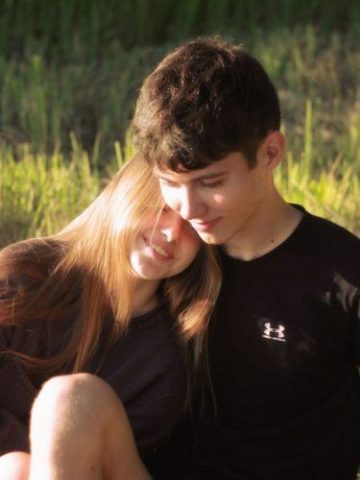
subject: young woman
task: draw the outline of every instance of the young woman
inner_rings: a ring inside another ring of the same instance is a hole
[[[180,418],[187,390],[184,343],[191,342],[196,361],[202,346],[202,338],[220,285],[220,274],[211,249],[201,243],[196,233],[175,212],[164,207],[159,192],[157,182],[146,163],[136,156],[122,168],[98,198],[78,217],[57,235],[41,239],[32,239],[9,246],[0,252],[0,455],[0,478],[13,480],[26,479],[145,479],[150,478],[144,466]]]

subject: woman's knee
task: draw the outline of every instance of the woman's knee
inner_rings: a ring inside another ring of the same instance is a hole
[[[27,480],[29,475],[30,456],[28,453],[17,451],[11,452],[0,457],[0,480]]]
[[[31,418],[30,437],[33,463],[39,466],[45,457],[48,465],[57,465],[66,459],[66,464],[69,471],[82,471],[88,469],[90,458],[96,471],[100,468],[112,472],[112,468],[108,468],[113,458],[127,469],[127,465],[139,463],[132,433],[124,408],[113,389],[101,379],[93,375],[87,374],[75,374],[55,377],[45,383],[34,405]],[[118,478],[110,474],[109,478]]]
[[[73,409],[81,406],[83,412],[83,408],[93,408],[107,401],[107,397],[111,397],[113,395],[111,387],[98,377],[94,375],[86,373],[79,373],[75,374],[56,376],[45,382],[38,395],[34,403],[33,409],[40,408],[44,414],[44,405],[48,411],[62,411],[63,408],[69,408]]]
[[[112,388],[105,382],[97,376],[86,373],[78,373],[53,377],[44,384],[33,405],[31,417],[31,433],[35,434],[38,429],[39,424],[47,423],[47,428],[52,432],[62,430],[75,429],[90,430],[94,432],[103,429],[117,410],[117,415],[125,410]]]

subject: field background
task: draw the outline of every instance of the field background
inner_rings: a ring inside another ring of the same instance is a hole
[[[288,200],[303,204],[310,210],[344,225],[360,236],[360,105],[358,87],[360,64],[360,5],[358,0],[185,0],[178,2],[162,0],[0,0],[0,246],[31,236],[49,234],[61,228],[93,199],[117,167],[132,154],[131,138],[127,130],[137,92],[144,77],[167,51],[185,40],[199,35],[220,34],[231,40],[243,43],[262,62],[279,90],[283,113],[283,128],[288,138],[287,156],[276,177],[279,187]]]

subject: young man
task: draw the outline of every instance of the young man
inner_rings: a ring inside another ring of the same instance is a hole
[[[280,111],[277,92],[261,65],[242,48],[217,39],[193,40],[167,55],[145,81],[140,93],[133,122],[134,135],[140,149],[155,169],[166,202],[189,222],[206,243],[217,245],[224,278],[223,285],[208,335],[208,361],[210,382],[202,381],[202,393],[195,398],[191,422],[179,435],[185,445],[192,436],[191,455],[185,459],[179,446],[176,453],[185,471],[181,473],[177,464],[169,478],[199,479],[288,480],[355,480],[360,456],[360,383],[357,367],[360,361],[360,240],[341,227],[306,212],[302,207],[288,204],[280,195],[273,183],[273,172],[284,157],[285,139],[280,130]]]

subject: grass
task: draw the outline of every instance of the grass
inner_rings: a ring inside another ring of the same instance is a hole
[[[283,113],[283,126],[288,138],[287,160],[275,176],[279,187],[288,200],[304,204],[310,211],[326,216],[360,234],[359,203],[360,145],[360,104],[358,94],[360,11],[357,0],[337,1],[305,0],[300,4],[294,0],[189,0],[176,4],[163,0],[136,1],[124,0],[54,0],[50,5],[44,0],[2,0],[0,9],[0,244],[29,236],[50,233],[58,229],[74,216],[96,195],[111,170],[131,154],[131,141],[127,136],[127,129],[138,90],[144,77],[169,49],[185,39],[199,34],[224,33],[227,38],[244,43],[264,65],[279,90]]]
[[[15,157],[12,149],[4,146],[0,152],[0,222],[1,226],[0,245],[5,245],[21,238],[46,235],[57,231],[89,204],[115,170],[134,154],[130,137],[121,149],[117,141],[114,146],[113,155],[107,166],[106,172],[100,175],[98,168],[91,168],[91,164],[97,164],[81,146],[73,135],[71,135],[71,154],[66,156],[57,150],[49,155],[32,152],[29,145],[23,145]],[[304,205],[311,212],[328,218],[345,226],[360,236],[360,188],[358,167],[350,163],[350,158],[337,158],[328,166],[315,170],[313,161],[314,149],[314,140],[313,107],[309,100],[306,106],[303,130],[304,130],[303,143],[299,158],[295,159],[293,151],[288,150],[284,164],[276,170],[275,180],[280,190],[288,201]],[[359,160],[359,129],[352,128],[349,133],[349,152]],[[98,156],[95,148],[94,155]]]
[[[275,179],[279,189],[288,201],[304,205],[310,211],[345,226],[360,237],[360,111],[349,122],[347,134],[347,144],[332,162],[327,161],[323,158],[314,158],[316,150],[314,145],[317,140],[312,102],[308,100],[306,104],[302,138],[303,144],[300,156],[296,157],[290,148],[287,153],[285,164],[276,172]]]
[[[52,0],[51,5],[45,0],[2,0],[0,10],[0,51],[19,57],[26,55],[31,51],[41,51],[44,57],[55,59],[61,62],[76,59],[97,59],[113,50],[119,44],[129,48],[137,46],[157,45],[182,40],[187,37],[202,34],[217,33],[236,35],[242,32],[247,36],[252,35],[260,26],[262,30],[270,31],[285,25],[292,31],[294,27],[311,24],[317,26],[325,36],[334,30],[359,32],[360,13],[357,0],[330,1],[324,0],[303,0],[299,2],[295,0],[185,0],[175,4],[167,0]]]
[[[39,152],[51,152],[59,148],[65,152],[71,150],[70,134],[73,132],[92,158],[106,165],[108,157],[112,155],[114,141],[120,140],[122,144],[131,115],[138,90],[145,75],[170,47],[165,45],[161,47],[135,47],[129,52],[123,47],[106,55],[98,62],[85,60],[60,64],[50,62],[38,52],[30,55],[20,61],[0,56],[0,138],[15,149],[19,144],[28,143]],[[347,148],[347,137],[350,123],[354,125],[352,118],[358,115],[357,72],[360,68],[360,54],[353,39],[334,33],[325,42],[312,26],[291,31],[287,28],[281,28],[271,33],[258,32],[253,36],[238,38],[245,41],[249,48],[263,63],[279,90],[284,114],[284,121],[295,156],[300,154],[303,141],[303,119],[307,99],[311,99],[318,129],[314,154],[317,164],[322,164],[325,158],[330,162]],[[98,148],[98,158],[92,154],[94,148]]]
[[[89,158],[86,152],[75,149],[71,158],[66,160],[60,152],[56,151],[51,155],[32,154],[28,146],[23,146],[20,159],[15,159],[10,149],[3,148],[0,153],[0,222],[1,226],[0,243],[4,245],[22,238],[45,235],[56,231],[63,227],[73,216],[81,211],[98,193],[100,186],[100,181],[98,175],[90,172],[89,163]]]
[[[144,76],[170,48],[191,37],[216,33],[246,44],[264,65],[279,90],[283,113],[283,126],[288,138],[288,151],[284,164],[276,171],[276,182],[288,201],[302,204],[310,211],[338,222],[360,236],[360,103],[358,93],[360,10],[358,0],[207,0],[186,0],[174,3],[167,0],[45,0],[1,0],[0,5],[0,246],[28,237],[48,234],[59,230],[94,198],[114,170],[132,154],[131,142],[126,133],[138,89]]]

